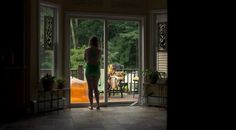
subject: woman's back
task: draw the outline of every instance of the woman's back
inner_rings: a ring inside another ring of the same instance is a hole
[[[86,52],[86,60],[87,64],[94,65],[99,65],[100,63],[100,58],[101,52],[98,48],[92,47],[88,48],[87,47],[85,54]]]

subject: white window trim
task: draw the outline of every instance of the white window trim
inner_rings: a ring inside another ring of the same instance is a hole
[[[56,27],[55,31],[56,29],[56,41],[54,41],[55,46],[54,59],[54,71],[53,69],[54,75],[56,75],[57,76],[60,70],[58,69],[61,62],[62,62],[59,57],[61,55],[61,51],[60,48],[62,47],[61,44],[61,40],[59,40],[60,29],[59,26],[60,25],[59,18],[60,18],[59,16],[61,9],[59,5],[55,3],[50,2],[41,0],[39,0],[38,3],[38,20],[40,20],[40,10],[39,12],[40,6],[43,6],[51,8],[55,8],[56,10],[56,23],[57,23]],[[40,32],[40,22],[38,22],[38,38],[37,40],[38,44],[37,48],[38,46],[38,52],[39,52],[39,48],[40,42],[39,44]],[[40,69],[39,60],[39,53],[36,53],[38,54],[37,58],[38,56],[38,74],[40,74],[39,69]]]

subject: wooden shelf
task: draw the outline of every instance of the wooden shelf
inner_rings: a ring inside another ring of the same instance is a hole
[[[56,111],[64,109],[66,107],[65,103],[66,99],[65,95],[66,91],[67,91],[71,90],[69,88],[65,88],[63,89],[54,89],[50,91],[43,91],[43,90],[38,93],[39,94],[37,99],[33,101],[34,105],[34,113],[46,112],[53,111],[58,110]],[[42,106],[44,107],[39,107]]]

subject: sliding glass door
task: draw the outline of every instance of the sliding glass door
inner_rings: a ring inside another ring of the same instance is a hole
[[[127,18],[128,19],[110,18],[102,16],[90,16],[72,15],[68,15],[66,19],[67,29],[67,48],[68,74],[68,78],[70,82],[70,101],[72,105],[80,105],[85,104],[86,106],[89,102],[88,97],[87,81],[85,77],[85,63],[83,58],[84,50],[88,47],[89,37],[96,35],[99,39],[99,48],[103,51],[101,63],[101,73],[99,83],[100,101],[102,104],[119,103],[124,103],[131,104],[138,101],[139,97],[140,83],[139,78],[141,67],[140,54],[141,56],[141,27],[140,29],[141,22],[140,20]]]
[[[108,39],[108,56],[107,60],[108,64],[108,69],[109,67],[108,74],[109,83],[108,85],[109,89],[108,94],[109,92],[108,101],[111,102],[133,102],[137,101],[139,96],[138,89],[138,84],[139,62],[139,57],[138,59],[139,53],[139,39],[140,34],[139,29],[139,22],[137,21],[119,20],[109,20],[107,21]]]
[[[103,42],[104,33],[103,31],[104,21],[99,19],[90,19],[74,18],[70,18],[69,25],[70,23],[70,83],[71,95],[70,99],[72,104],[84,103],[88,103],[89,102],[88,95],[88,86],[85,74],[84,50],[88,47],[88,42],[91,36],[97,36],[99,39],[99,47],[104,53],[104,40]],[[105,85],[104,72],[104,54],[102,54],[101,67],[100,66],[101,72],[98,89],[99,89],[100,94],[100,99],[101,103],[104,102]]]

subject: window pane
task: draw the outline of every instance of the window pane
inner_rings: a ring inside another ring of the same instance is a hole
[[[46,74],[46,73],[54,75],[54,61],[55,45],[53,44],[56,37],[53,35],[55,35],[54,31],[55,32],[53,27],[56,26],[53,24],[57,21],[55,21],[55,17],[56,9],[48,7],[42,6],[40,6],[40,21],[39,25],[40,29],[39,31],[40,35],[39,42],[39,66],[40,72],[39,70],[40,78]]]

